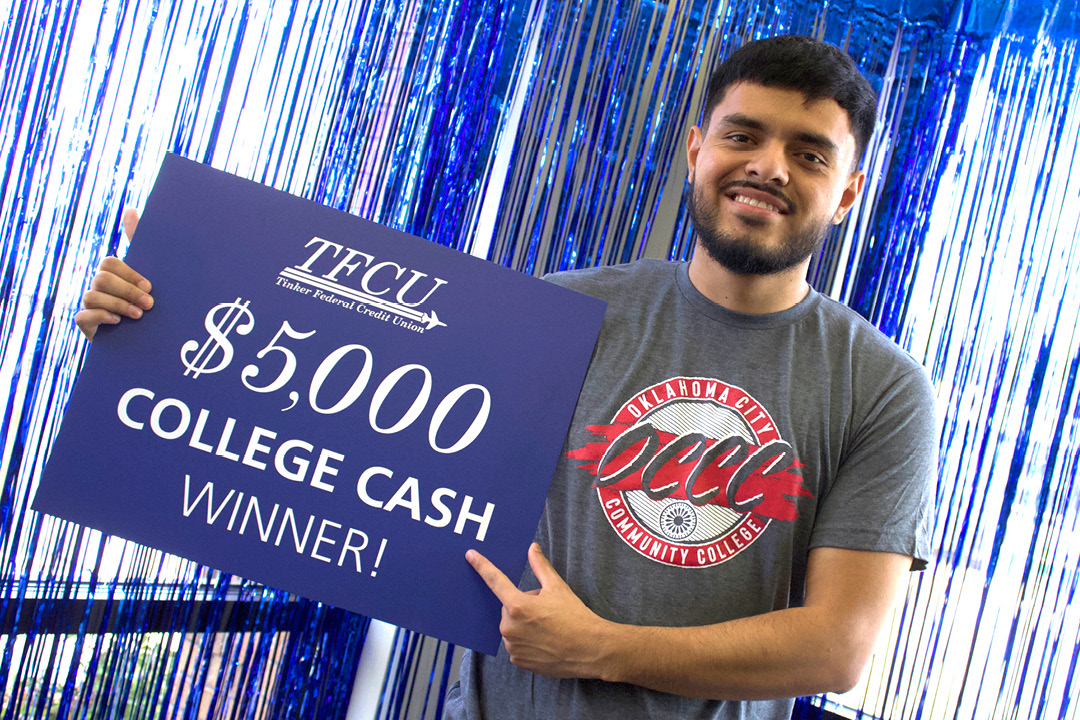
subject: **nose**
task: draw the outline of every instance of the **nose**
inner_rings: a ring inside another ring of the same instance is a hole
[[[788,183],[789,175],[786,155],[783,148],[773,143],[763,143],[756,148],[751,157],[747,159],[746,169],[747,175],[765,183],[772,183],[783,187]]]

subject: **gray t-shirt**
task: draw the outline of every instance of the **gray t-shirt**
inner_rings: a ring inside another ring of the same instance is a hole
[[[633,264],[553,275],[550,281],[605,300],[609,306],[535,539],[554,566],[587,606],[604,618],[633,625],[690,626],[717,623],[803,604],[806,559],[811,548],[825,546],[908,554],[917,570],[930,558],[928,513],[932,506],[937,444],[933,391],[922,367],[855,312],[814,291],[792,309],[770,315],[740,315],[711,302],[691,285],[686,264],[642,260]],[[550,678],[515,669],[504,650],[495,658],[469,652],[463,662],[461,686],[448,693],[447,718],[777,718],[789,716],[792,701],[722,702],[687,699],[631,685]],[[531,590],[540,586],[528,569],[519,586]]]

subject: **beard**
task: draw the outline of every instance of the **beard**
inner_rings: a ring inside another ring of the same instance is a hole
[[[710,207],[700,198],[695,182],[692,178],[687,206],[696,236],[710,257],[730,272],[740,275],[767,275],[781,272],[799,264],[820,250],[831,222],[827,217],[783,238],[777,247],[764,247],[748,235],[740,236],[720,228],[716,207]],[[782,200],[790,212],[794,212],[794,205],[785,196],[755,183],[744,181],[737,181],[724,185],[717,194],[721,196],[734,187],[748,187],[770,193]],[[748,224],[754,224],[753,220],[747,220]]]

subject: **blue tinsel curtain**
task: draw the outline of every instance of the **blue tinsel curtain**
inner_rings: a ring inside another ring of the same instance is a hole
[[[451,2],[121,2],[15,2],[0,13],[0,139],[0,231],[2,235],[0,385],[9,386],[0,433],[4,484],[0,504],[0,718],[49,717],[261,718],[344,717],[369,624],[367,619],[275,591],[27,510],[85,348],[71,327],[81,290],[101,257],[126,249],[117,224],[124,206],[141,206],[166,150],[452,245],[464,246],[483,191],[485,173],[526,14],[513,1]]]
[[[369,634],[366,621],[26,510],[83,353],[70,318],[99,257],[124,249],[118,214],[145,198],[163,152],[170,150],[531,273],[654,257],[685,258],[693,246],[682,208],[685,133],[696,120],[709,68],[747,39],[783,33],[812,34],[850,50],[882,96],[880,117],[865,163],[871,182],[854,218],[830,238],[812,273],[815,286],[855,307],[931,368],[944,416],[934,564],[911,582],[905,607],[860,689],[813,701],[838,713],[891,718],[1073,718],[1080,654],[1078,439],[1080,272],[1080,134],[1080,14],[1075,0],[895,0],[803,1],[487,0],[477,3],[406,0],[368,5],[338,0],[279,2],[14,2],[1,29],[0,177],[0,381],[12,387],[0,428],[0,567],[0,683],[5,717],[344,717],[354,671]],[[447,644],[400,631],[389,649],[378,717],[437,717],[456,655]]]

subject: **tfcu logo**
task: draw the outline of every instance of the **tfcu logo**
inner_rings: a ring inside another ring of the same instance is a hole
[[[439,319],[434,310],[427,311],[420,308],[447,281],[417,270],[410,269],[392,261],[379,260],[370,254],[314,236],[304,247],[312,252],[302,264],[282,269],[277,284],[298,292],[311,295],[317,299],[420,333],[446,324]]]

